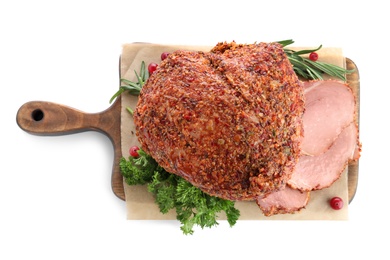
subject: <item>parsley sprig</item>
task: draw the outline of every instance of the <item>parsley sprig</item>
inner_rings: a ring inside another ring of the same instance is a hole
[[[320,50],[322,48],[322,44],[318,48],[296,51],[287,48],[285,47],[294,43],[294,41],[290,39],[291,40],[278,41],[284,48],[284,50],[296,74],[306,79],[317,79],[322,80],[324,74],[346,81],[346,74],[353,72],[355,70],[347,70],[341,67],[331,64],[323,62],[317,61],[313,61],[301,55],[303,55]]]
[[[155,202],[159,207],[161,213],[165,214],[171,210],[176,210],[177,219],[182,223],[181,229],[184,234],[193,234],[194,230],[194,226],[207,227],[209,228],[218,225],[217,219],[220,212],[225,212],[229,226],[235,225],[240,215],[239,210],[234,207],[235,202],[208,195],[182,178],[176,175],[167,172],[149,155],[141,149],[138,152],[139,158],[129,157],[127,161],[124,157],[120,159],[120,168],[127,184],[132,185],[142,185],[146,184],[149,192],[153,194],[155,198]]]

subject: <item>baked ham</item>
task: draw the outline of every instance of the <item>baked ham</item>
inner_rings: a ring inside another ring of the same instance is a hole
[[[302,153],[290,179],[286,188],[264,197],[257,198],[256,202],[266,216],[284,213],[293,213],[305,207],[308,201],[304,200],[305,194],[311,191],[318,190],[329,187],[337,180],[338,180],[350,161],[357,160],[360,156],[360,150],[361,146],[358,140],[358,129],[354,119],[355,115],[355,98],[350,89],[346,84],[332,80],[324,81],[312,81],[303,83],[306,101],[305,105],[306,109],[303,116],[304,130],[304,135],[302,143]],[[325,124],[319,121],[324,120]],[[307,155],[311,153],[316,155]]]
[[[233,43],[220,43],[209,52],[178,51],[171,53],[151,76],[143,87],[134,114],[134,121],[138,138],[143,149],[155,159],[167,171],[182,177],[208,194],[231,200],[254,200],[258,197],[284,188],[299,158],[302,133],[302,115],[304,110],[303,89],[281,45],[277,43],[264,43],[244,45]]]
[[[293,213],[307,206],[311,191],[328,187],[339,178],[350,160],[360,157],[357,126],[354,122],[355,112],[355,99],[349,87],[343,83],[336,80],[300,82],[280,44],[275,43],[243,44],[230,43],[220,43],[209,52],[176,51],[168,56],[151,76],[142,89],[134,115],[137,136],[143,149],[155,159],[167,171],[182,177],[208,194],[231,200],[255,200],[266,216],[284,213]]]
[[[349,162],[354,159],[356,147],[358,147],[357,141],[358,137],[357,125],[353,121],[346,127],[342,131],[331,147],[323,154],[315,156],[302,155],[288,183],[292,187],[304,191],[309,191],[322,189],[331,186],[335,181],[339,179]]]
[[[358,130],[355,121],[356,106],[355,102],[355,98],[350,88],[343,82],[332,80],[316,81],[304,82],[304,94],[306,101],[303,119],[304,127],[304,137],[302,143],[302,150],[303,152],[288,184],[294,188],[304,191],[308,191],[322,189],[328,187],[338,179],[350,161],[355,160],[360,156],[360,146],[358,140]]]
[[[265,216],[269,216],[279,214],[294,213],[304,208],[307,204],[309,200],[310,196],[310,192],[302,192],[296,189],[291,188],[287,186],[285,188],[262,197],[259,196],[256,200],[257,205],[259,206]]]
[[[354,120],[355,112],[355,99],[350,88],[340,81],[331,80],[312,81],[303,82],[306,109],[303,118],[304,138],[302,142],[302,150],[305,154],[314,156],[322,154],[329,149],[344,128],[350,124]]]

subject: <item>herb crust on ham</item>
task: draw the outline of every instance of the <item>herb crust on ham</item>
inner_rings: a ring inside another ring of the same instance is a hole
[[[312,191],[329,187],[338,179],[351,160],[357,160],[360,156],[361,146],[355,121],[356,113],[355,97],[347,84],[336,80],[299,81],[281,44],[275,43],[241,44],[232,43],[218,43],[210,52],[178,50],[172,53],[163,61],[142,88],[133,116],[138,139],[144,151],[149,154],[167,171],[182,177],[208,194],[229,200],[254,200],[266,216],[277,214],[294,213],[306,207]]]
[[[284,188],[294,169],[301,152],[300,147],[302,136],[302,116],[304,111],[303,88],[280,44],[276,43],[239,44],[233,43],[220,43],[209,52],[176,51],[170,54],[148,80],[142,89],[134,115],[137,136],[144,150],[169,172],[181,176],[208,194],[231,200],[254,200],[258,197]]]

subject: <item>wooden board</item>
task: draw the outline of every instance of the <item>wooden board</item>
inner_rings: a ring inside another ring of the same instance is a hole
[[[346,66],[348,70],[354,70],[354,72],[350,74],[347,74],[347,82],[351,88],[355,95],[357,104],[357,109],[356,120],[360,128],[360,78],[358,69],[355,63],[350,59],[346,57]],[[359,172],[359,161],[349,163],[348,168],[348,184],[349,204],[352,201],[357,191],[358,178]]]
[[[125,196],[122,176],[119,167],[119,161],[122,156],[121,147],[121,99],[117,98],[115,102],[107,109],[99,113],[86,113],[67,106],[50,102],[40,101],[34,101],[26,103],[20,107],[17,113],[17,123],[21,129],[31,134],[38,135],[61,135],[77,133],[87,131],[97,131],[103,133],[111,140],[114,150],[114,159],[112,171],[111,186],[114,194],[120,199],[125,200]],[[349,84],[356,96],[358,109],[357,118],[359,124],[360,92],[360,81],[358,69],[355,63],[350,59],[346,57],[346,66],[348,70],[356,70],[352,73],[347,75],[347,83]],[[357,190],[359,167],[359,161],[351,163],[348,167],[348,182],[349,202],[351,202],[355,195]]]

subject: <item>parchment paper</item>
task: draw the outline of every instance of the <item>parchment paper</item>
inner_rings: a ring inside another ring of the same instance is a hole
[[[255,202],[236,202],[236,206],[241,212],[240,220],[348,220],[348,184],[347,173],[348,169],[346,169],[338,181],[335,182],[331,187],[318,191],[311,192],[309,202],[305,209],[293,214],[282,214],[269,217],[265,217]],[[147,64],[151,62],[159,63],[161,60],[160,56],[162,52],[172,52],[176,50],[191,50],[208,51],[213,47],[207,46],[193,46],[163,45],[140,43],[124,44],[121,59],[121,77],[135,81],[135,77],[134,70],[139,71],[142,60]],[[127,219],[132,220],[171,220],[176,219],[176,214],[174,210],[166,214],[160,213],[158,207],[154,202],[153,195],[148,192],[145,186],[140,185],[134,186],[129,186],[124,181],[124,187],[127,211]],[[136,135],[131,115],[126,111],[126,107],[135,108],[138,98],[130,95],[121,95],[122,100],[121,127],[122,155],[126,157],[129,155],[129,148],[133,145],[139,145]],[[328,62],[345,68],[345,59],[340,48],[323,48],[318,52],[321,61]],[[344,202],[344,207],[340,210],[333,210],[329,205],[329,200],[336,196],[341,197]],[[225,215],[221,213],[220,220],[226,219]]]

